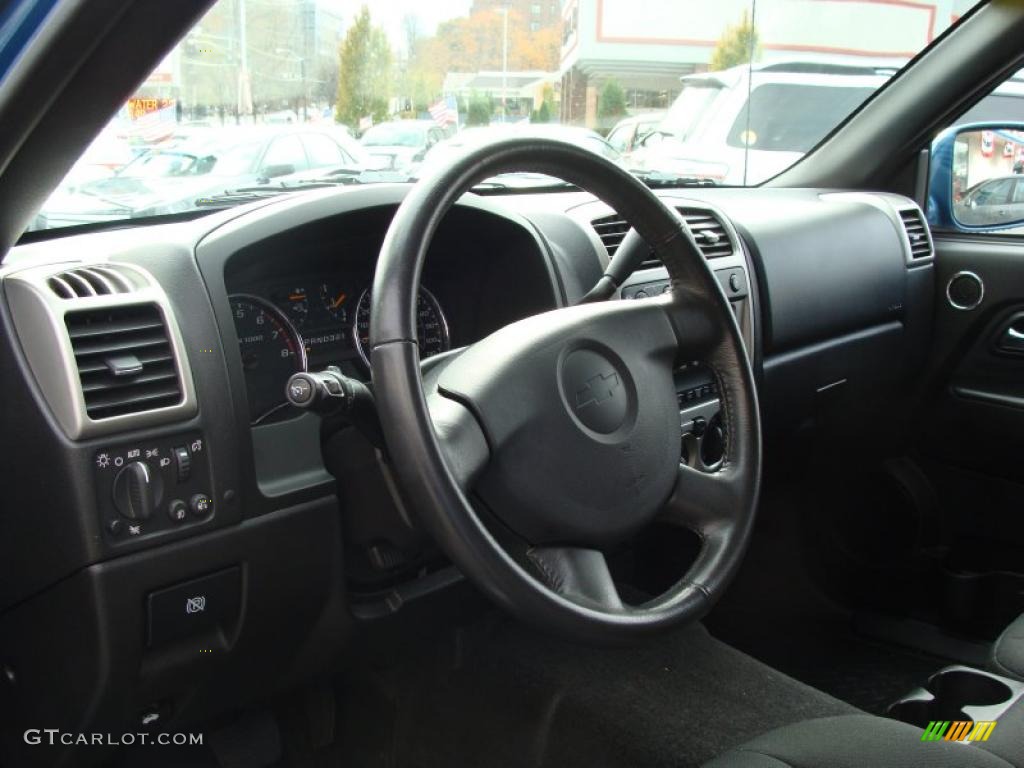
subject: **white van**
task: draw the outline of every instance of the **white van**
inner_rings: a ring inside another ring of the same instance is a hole
[[[638,170],[656,170],[708,179],[725,184],[747,185],[761,183],[787,168],[826,136],[891,76],[893,68],[797,62],[774,63],[748,67],[744,65],[721,71],[683,76],[682,89],[663,121],[631,155],[631,167]]]

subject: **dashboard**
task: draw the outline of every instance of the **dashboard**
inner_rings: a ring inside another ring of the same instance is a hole
[[[14,248],[0,269],[0,387],[7,395],[8,434],[26,436],[0,469],[8,495],[0,526],[0,637],[9,663],[27,683],[0,701],[15,734],[39,712],[70,730],[121,732],[153,708],[180,723],[202,720],[307,678],[342,659],[358,634],[400,621],[436,599],[471,606],[463,580],[408,513],[390,475],[385,447],[284,403],[284,388],[292,372],[334,367],[369,384],[369,298],[377,254],[407,185],[378,185],[303,193],[211,214],[198,220],[62,238]],[[783,441],[807,425],[847,417],[850,429],[872,429],[881,409],[923,364],[935,285],[931,254],[911,247],[907,229],[927,227],[914,201],[893,195],[804,190],[703,189],[659,190],[658,195],[688,221],[735,314],[758,378],[765,437]],[[465,197],[442,221],[426,256],[416,310],[420,356],[425,365],[522,318],[575,303],[596,283],[629,226],[615,212],[583,192]],[[680,460],[712,470],[722,456],[715,377],[697,361],[681,361],[675,378],[680,416]],[[616,300],[641,301],[670,289],[666,269],[652,258],[622,285]],[[5,763],[18,764],[23,744],[0,743]],[[202,615],[173,610],[196,595],[205,597]]]

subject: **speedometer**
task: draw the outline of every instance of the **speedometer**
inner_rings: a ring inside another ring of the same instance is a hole
[[[416,320],[416,330],[421,360],[448,350],[451,346],[447,321],[437,300],[426,288],[421,288],[417,297]],[[369,338],[371,293],[369,289],[365,289],[357,302],[353,327],[353,339],[358,352],[366,366],[370,367],[370,345]]]
[[[238,338],[241,361],[246,380],[251,424],[259,423],[286,404],[285,387],[288,379],[294,372],[306,370],[307,364],[306,353],[301,336],[283,312],[270,303],[258,297],[244,294],[236,294],[229,297],[232,314]]]

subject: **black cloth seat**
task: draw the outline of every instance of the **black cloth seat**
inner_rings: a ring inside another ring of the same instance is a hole
[[[998,674],[1019,680],[1024,680],[1024,613],[1004,630],[993,647],[990,667]]]
[[[704,768],[924,768],[1013,768],[1012,764],[977,745],[952,742],[921,742],[922,729],[904,723],[866,714],[839,716],[808,720],[767,732],[705,764]]]

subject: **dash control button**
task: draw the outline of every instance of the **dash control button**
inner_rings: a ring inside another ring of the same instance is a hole
[[[177,523],[183,522],[187,516],[188,509],[184,502],[181,500],[176,499],[169,504],[168,510],[168,514],[172,522]]]
[[[188,451],[185,447],[175,447],[173,451],[175,458],[177,469],[177,474],[178,482],[184,482],[190,477],[191,471],[191,457]]]
[[[212,501],[211,497],[205,494],[194,494],[191,498],[189,506],[194,516],[199,517],[206,517],[212,510]]]

